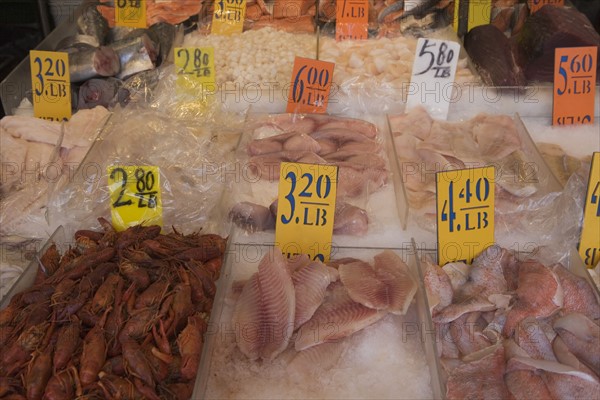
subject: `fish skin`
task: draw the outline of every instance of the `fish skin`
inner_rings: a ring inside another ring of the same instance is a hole
[[[532,358],[552,361],[556,361],[552,346],[541,325],[535,317],[527,317],[518,324],[514,337],[516,343]]]
[[[492,344],[488,338],[482,332],[482,327],[478,326],[477,322],[480,316],[480,312],[470,312],[463,315],[450,323],[449,328],[450,337],[458,350],[463,357],[477,352],[489,347]]]
[[[596,375],[600,375],[600,327],[590,320],[585,315],[578,313],[571,313],[555,320],[553,326],[556,331],[570,351],[580,360],[595,372]]]
[[[423,263],[425,267],[424,274],[424,283],[431,314],[434,315],[438,312],[452,303],[453,295],[453,290],[450,278],[442,268],[432,263],[429,259],[424,259]]]
[[[572,273],[561,264],[554,264],[551,268],[558,278],[564,293],[564,299],[563,310],[570,312],[575,312],[583,314],[590,320],[597,321],[600,319],[600,305],[594,293],[594,290],[586,280]]]
[[[263,231],[275,228],[275,220],[269,208],[245,201],[236,204],[229,212],[229,219],[238,226],[249,232]]]
[[[530,370],[522,369],[514,369],[516,370],[506,372],[504,379],[507,387],[513,397],[517,400],[529,400],[533,399],[540,400],[551,400],[552,396],[548,390],[541,376]]]
[[[479,296],[476,296],[462,301],[451,304],[440,311],[436,315],[432,317],[433,321],[437,323],[448,323],[453,321],[468,313],[478,311],[492,311],[496,309],[496,305]]]
[[[112,48],[103,46],[98,48],[92,48],[72,53],[69,53],[69,69],[71,82],[75,83],[84,81],[88,79],[100,76],[109,77],[118,74],[121,68],[118,54]]]
[[[145,32],[141,35],[127,38],[109,45],[117,54],[120,61],[121,68],[116,78],[124,79],[136,73],[154,69],[157,60],[159,49],[159,45],[152,40]]]
[[[94,38],[95,43],[91,44],[97,47],[105,44],[108,31],[108,22],[97,9],[95,6],[86,6],[77,18],[78,33]]]
[[[582,362],[570,351],[568,347],[561,338],[558,334],[554,339],[552,343],[552,347],[558,361],[563,364],[567,365],[579,371],[587,374],[591,376],[595,374],[591,369]]]

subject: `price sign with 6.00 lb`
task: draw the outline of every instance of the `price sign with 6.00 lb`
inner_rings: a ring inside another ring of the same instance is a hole
[[[593,154],[592,165],[589,178],[586,200],[584,208],[584,217],[580,243],[579,246],[579,253],[588,268],[594,268],[600,261],[600,153],[597,152]]]
[[[281,162],[280,174],[275,243],[288,258],[297,254],[308,254],[311,259],[319,259],[324,262],[328,261],[330,256],[337,189],[337,179],[338,167],[333,165],[319,165]]]
[[[494,243],[494,167],[455,170],[436,173],[437,207],[438,259],[439,265],[443,265],[449,262],[462,261],[469,264],[483,250]]]
[[[112,223],[116,230],[123,230],[130,226],[141,224],[153,224],[162,225],[162,209],[159,168],[154,166],[111,166],[107,168],[108,178],[108,186],[110,194]]]
[[[202,48],[174,48],[175,64],[177,71],[177,86],[190,89],[202,87],[202,85],[214,85],[215,81],[214,54],[214,49],[211,47],[206,47]]]
[[[147,28],[146,11],[146,0],[115,0],[115,26],[138,28]]]
[[[598,47],[578,47],[574,48],[556,48],[555,53],[554,90],[553,101],[553,125],[588,124],[592,124],[594,120],[594,109],[597,55]]]
[[[30,53],[30,61],[33,97],[34,116],[40,118],[55,121],[60,121],[71,118],[71,96],[68,53],[56,52],[38,51],[32,50]]]
[[[292,79],[286,111],[289,113],[325,113],[327,108],[335,64],[334,63],[299,57],[296,56],[292,73]]]
[[[460,47],[458,42],[420,38],[417,43],[417,49],[412,71],[411,82],[407,100],[407,109],[420,105],[424,106],[431,116],[441,119],[446,119],[452,94]]]
[[[214,34],[229,35],[242,32],[245,18],[246,8],[246,0],[215,0],[214,5],[214,10],[211,28],[211,33]]]
[[[356,40],[361,39],[367,39],[368,35],[368,0],[337,0],[336,7],[336,40],[340,41],[350,39]]]

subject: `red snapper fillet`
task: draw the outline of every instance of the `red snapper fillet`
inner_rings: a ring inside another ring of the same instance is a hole
[[[236,342],[242,353],[252,360],[261,359],[272,360],[287,347],[294,326],[295,304],[294,286],[287,269],[286,261],[278,249],[273,249],[261,260],[257,272],[252,276],[244,287],[234,310],[233,321],[234,326],[237,331]]]

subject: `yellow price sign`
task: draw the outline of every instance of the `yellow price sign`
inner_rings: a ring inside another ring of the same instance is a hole
[[[308,254],[311,259],[319,259],[323,262],[329,261],[331,249],[337,189],[337,183],[338,167],[333,165],[323,165],[282,162],[280,169],[280,175],[276,227],[275,244],[281,249],[285,256],[290,257],[297,254]]]
[[[146,7],[146,0],[115,0],[115,26],[137,28],[147,28]]]
[[[149,225],[162,225],[162,207],[159,168],[155,166],[109,166],[107,170],[108,178],[108,187],[110,194],[112,223],[116,230],[124,230],[128,227],[140,224]]]
[[[210,85],[212,90],[214,90],[215,80],[214,53],[214,48],[210,47],[199,48],[191,47],[189,48],[174,48],[174,54],[175,64],[177,71],[177,83],[178,87],[188,89],[197,89],[201,90]]]
[[[469,264],[481,252],[494,243],[494,194],[495,168],[491,166],[480,168],[466,169],[438,172],[436,176],[437,222],[438,250],[438,263],[442,266],[450,262],[462,261]]]
[[[214,5],[214,10],[211,28],[211,34],[229,35],[243,32],[246,9],[246,0],[215,0]]]
[[[600,153],[596,151],[593,155],[584,210],[583,225],[579,247],[579,253],[588,268],[594,268],[600,261]]]
[[[491,22],[492,0],[455,0],[454,5],[453,27],[457,34],[462,37],[472,29],[478,26],[488,24]]]
[[[40,118],[55,121],[69,120],[71,116],[71,93],[68,54],[61,52],[40,51],[32,50],[30,53],[30,63],[33,98],[34,116]]]

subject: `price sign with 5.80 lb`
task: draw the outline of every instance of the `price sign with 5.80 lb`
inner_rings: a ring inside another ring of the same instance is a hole
[[[327,109],[335,64],[334,63],[300,57],[296,57],[292,73],[292,79],[286,111],[289,113],[325,113]]]
[[[210,84],[214,85],[215,81],[214,54],[214,49],[211,47],[206,47],[202,48],[174,48],[175,64],[177,71],[177,86],[184,88],[196,88]]]
[[[337,181],[338,167],[333,165],[322,165],[281,162],[278,200],[275,243],[288,258],[297,254],[308,254],[311,259],[319,259],[324,262],[329,261],[331,248],[337,189]]]
[[[600,261],[600,153],[596,152],[593,155],[584,210],[584,217],[580,243],[579,246],[579,253],[588,268],[594,268]]]
[[[438,253],[439,266],[449,262],[462,261],[469,264],[483,250],[494,243],[494,178],[495,170],[492,166],[488,167],[437,172],[436,179]]]
[[[33,97],[34,116],[40,118],[55,121],[60,121],[71,118],[71,96],[68,54],[60,52],[53,52],[32,50],[30,53],[30,62]]]
[[[555,63],[552,125],[585,124],[593,124],[594,118],[594,111],[597,53],[597,47],[578,47],[574,48],[556,48],[555,53]]]
[[[454,79],[460,50],[460,46],[458,42],[420,38],[417,43],[416,57],[413,64],[410,88],[407,99],[407,109],[420,105],[424,106],[431,116],[441,119],[446,119],[452,94]]]
[[[146,11],[146,0],[115,0],[115,26],[138,28],[147,28]]]
[[[356,40],[361,39],[367,39],[368,35],[368,8],[369,4],[368,0],[337,0],[336,7],[336,40],[338,41],[350,39]]]
[[[245,18],[246,8],[246,0],[215,0],[214,5],[214,10],[211,28],[211,34],[229,35],[243,32],[242,31]]]
[[[107,168],[108,180],[108,186],[110,194],[112,223],[115,228],[120,231],[137,224],[151,224],[162,225],[162,207],[159,168],[154,166],[111,166]]]

